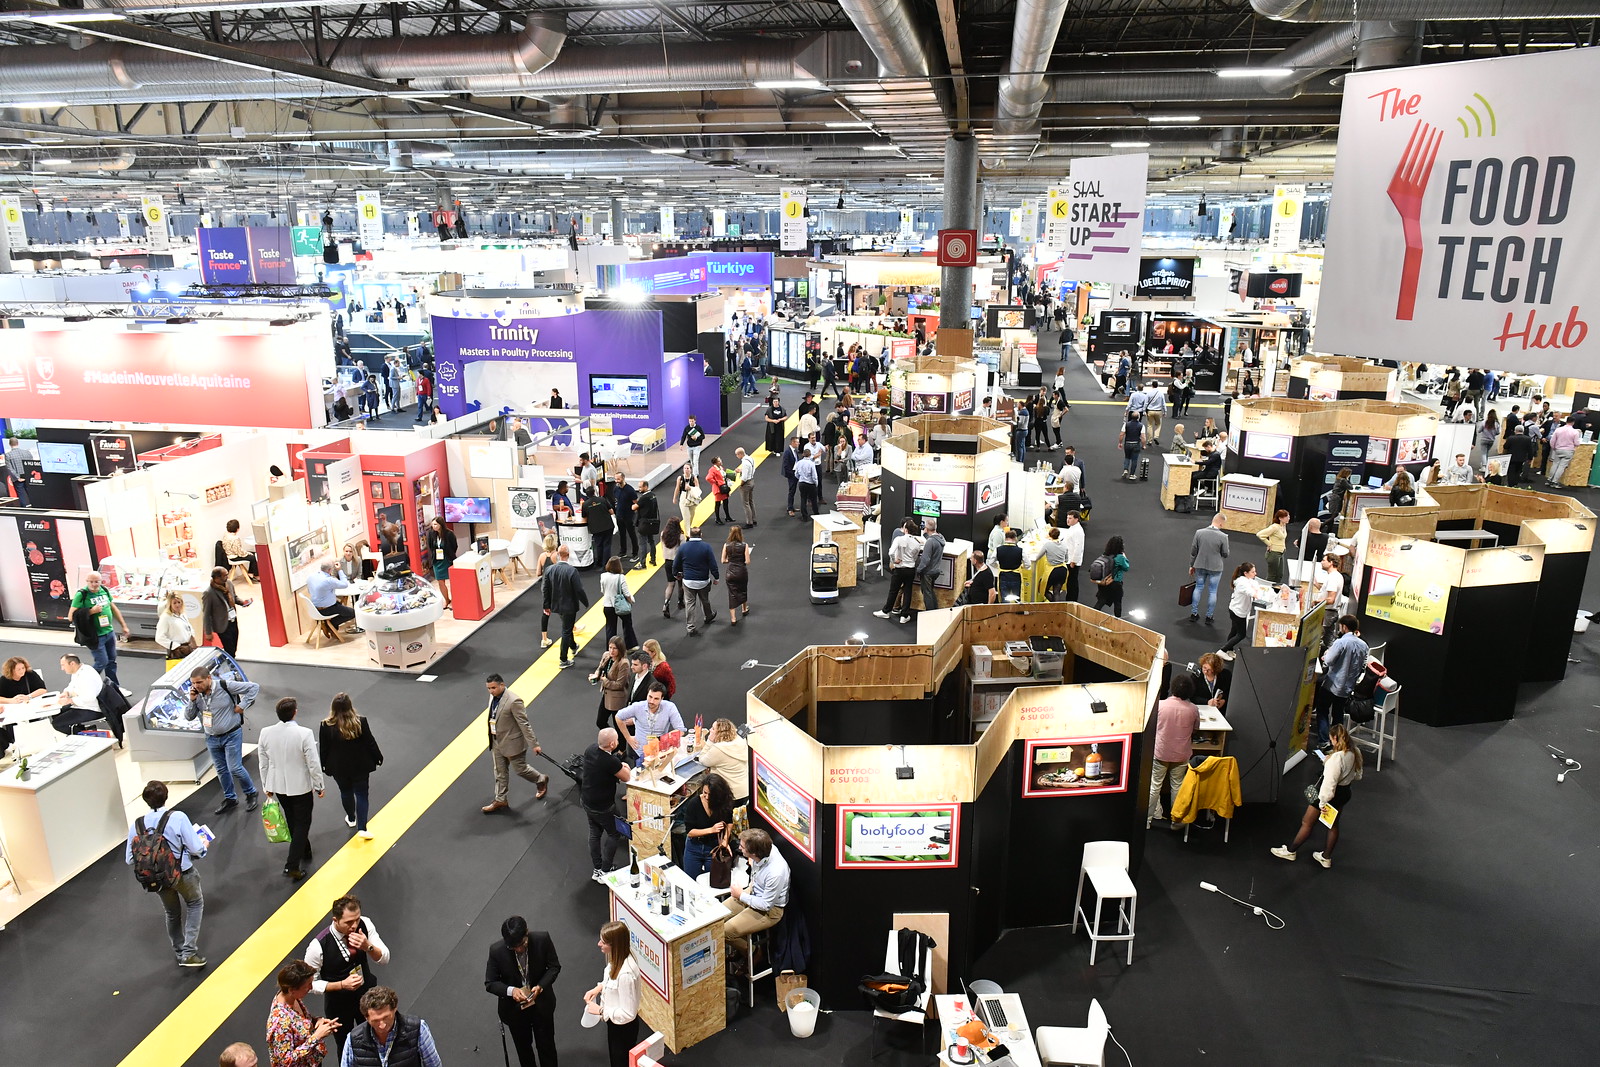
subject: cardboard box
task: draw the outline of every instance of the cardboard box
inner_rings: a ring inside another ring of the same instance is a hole
[[[972,678],[992,678],[993,659],[991,650],[986,646],[975,646],[971,647],[972,659]]]

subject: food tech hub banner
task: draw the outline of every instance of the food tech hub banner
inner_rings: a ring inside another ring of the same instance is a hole
[[[169,332],[127,332],[104,330],[7,330],[6,346],[0,354],[0,409],[40,420],[73,420],[305,428],[324,424],[320,380],[333,372],[332,351],[325,320],[297,326],[275,328],[271,334],[240,336],[208,334],[193,325]]]
[[[1316,342],[1318,350],[1402,361],[1434,356],[1463,365],[1591,378],[1600,377],[1600,342],[1591,322],[1600,306],[1600,272],[1594,247],[1600,235],[1600,144],[1589,103],[1600,80],[1600,50],[1577,49],[1555,53],[1354,73],[1346,77]]]

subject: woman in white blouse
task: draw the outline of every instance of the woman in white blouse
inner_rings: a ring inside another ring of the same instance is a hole
[[[157,643],[167,653],[166,666],[168,670],[182,660],[195,646],[195,634],[192,625],[185,616],[183,597],[176,593],[168,593],[158,619],[155,638]],[[187,651],[179,650],[187,644]]]
[[[630,1050],[637,1044],[639,1028],[640,971],[630,955],[630,940],[627,927],[621,922],[611,921],[601,927],[598,945],[607,961],[600,983],[584,994],[585,1012],[602,1017],[606,1024],[610,1067],[628,1067]]]
[[[698,760],[704,767],[722,776],[728,783],[736,806],[747,802],[749,793],[749,779],[748,775],[749,751],[747,742],[738,736],[737,729],[731,721],[720,717],[712,725],[705,748],[698,754]]]

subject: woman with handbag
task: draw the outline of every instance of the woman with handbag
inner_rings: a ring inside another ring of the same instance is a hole
[[[629,929],[625,924],[612,920],[601,927],[598,945],[607,962],[600,982],[584,994],[585,1013],[602,1018],[606,1024],[609,1067],[628,1067],[631,1049],[637,1044],[639,1028],[640,971],[631,954]]]
[[[340,692],[332,699],[329,714],[320,724],[318,746],[323,772],[332,777],[338,786],[347,825],[356,828],[359,837],[370,840],[373,836],[367,825],[369,806],[369,776],[384,760],[365,716],[358,715],[348,694]]]
[[[612,716],[627,705],[629,685],[631,678],[628,650],[620,636],[612,636],[608,638],[607,650],[594,674],[589,676],[589,680],[600,685],[602,692],[595,726],[602,729],[611,725]]]
[[[742,528],[734,524],[721,551],[721,559],[727,591],[731,625],[736,626],[742,617],[748,616],[748,565],[750,557],[750,546],[744,541]]]
[[[230,657],[236,657],[239,634],[237,615],[240,607],[248,606],[253,602],[249,599],[239,600],[229,578],[228,568],[213,567],[211,579],[202,599],[203,643],[224,649]]]
[[[196,648],[194,628],[184,615],[184,602],[180,593],[168,593],[157,624],[155,637],[157,644],[166,651],[166,669],[170,670]]]
[[[693,880],[708,869],[712,851],[732,819],[733,799],[728,783],[718,774],[711,772],[704,777],[697,797],[682,804],[678,810],[686,832],[682,863],[684,872]]]
[[[1271,848],[1271,854],[1281,859],[1292,861],[1296,859],[1298,850],[1308,839],[1324,807],[1331,805],[1334,817],[1327,829],[1326,842],[1323,851],[1313,853],[1313,858],[1326,869],[1332,867],[1331,854],[1339,839],[1343,816],[1351,796],[1351,784],[1362,777],[1363,757],[1361,751],[1353,746],[1344,724],[1335,724],[1329,728],[1329,741],[1332,748],[1324,762],[1320,783],[1307,785],[1305,792],[1307,804],[1298,833],[1290,845]]]
[[[612,555],[606,563],[604,572],[600,575],[601,601],[606,622],[606,636],[608,641],[617,634],[620,627],[629,649],[637,647],[638,643],[632,621],[634,597],[629,587],[623,569],[621,557]]]
[[[733,522],[728,504],[730,497],[729,476],[719,457],[713,457],[706,478],[711,487],[714,501],[713,521],[718,525]]]
[[[694,525],[693,516],[694,510],[702,498],[702,490],[691,464],[686,463],[676,479],[673,500],[679,508],[683,530],[691,530]]]
[[[663,568],[668,575],[662,611],[663,617],[670,618],[674,593],[676,593],[677,608],[681,610],[685,607],[685,593],[682,581],[674,576],[673,562],[680,544],[684,536],[681,520],[677,517],[670,517],[661,532],[660,542],[663,555]]]

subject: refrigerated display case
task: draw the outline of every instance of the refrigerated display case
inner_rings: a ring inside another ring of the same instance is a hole
[[[150,687],[148,694],[125,716],[126,734],[125,743],[133,760],[142,765],[141,774],[166,781],[199,781],[211,764],[201,719],[185,720],[184,709],[192,692],[191,674],[200,667],[209,670],[215,680],[243,683],[249,680],[239,663],[220,647],[202,646],[161,675]]]
[[[354,602],[356,624],[365,630],[369,654],[374,662],[384,667],[403,668],[421,665],[432,659],[435,653],[434,624],[444,612],[443,598],[428,581],[412,572],[394,577],[376,577]]]
[[[185,616],[199,633],[201,618],[201,600],[207,580],[202,571],[166,559],[149,557],[109,556],[101,559],[100,571],[114,602],[135,637],[154,639],[158,618],[167,592],[176,592],[183,596]]]

